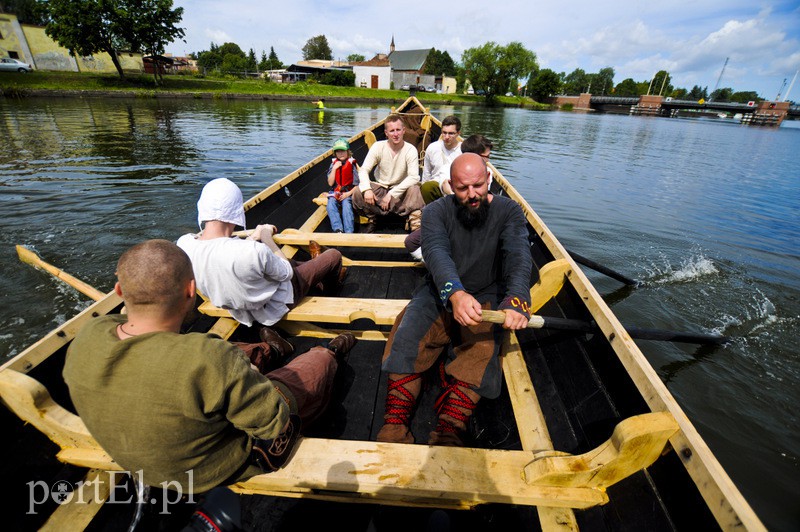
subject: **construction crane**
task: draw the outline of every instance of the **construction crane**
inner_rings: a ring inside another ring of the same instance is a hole
[[[729,60],[729,57],[726,57],[726,59],[719,76],[718,78],[715,86],[708,101],[711,102],[718,88],[719,88],[720,82],[724,73],[724,72]]]

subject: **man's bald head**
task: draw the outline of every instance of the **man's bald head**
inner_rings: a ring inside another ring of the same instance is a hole
[[[489,205],[491,199],[488,188],[488,173],[486,165],[482,157],[474,153],[463,153],[454,160],[451,166],[451,176],[450,183],[458,206],[456,213],[458,220],[468,229],[481,227],[487,221]]]
[[[185,301],[185,290],[188,283],[194,279],[192,267],[189,257],[175,244],[166,240],[149,240],[131,247],[120,257],[117,267],[117,275],[122,295],[128,307],[144,311],[147,307],[157,310],[169,310],[177,308]]]
[[[488,180],[488,172],[486,164],[482,157],[478,154],[474,153],[461,153],[453,162],[450,169],[452,186],[454,190],[458,183],[462,183],[466,181],[471,181],[480,177]]]

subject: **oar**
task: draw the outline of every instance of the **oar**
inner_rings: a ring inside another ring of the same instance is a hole
[[[566,250],[569,254],[576,262],[603,274],[628,285],[636,287],[641,282],[628,277],[618,272],[580,255],[575,253],[570,250]]]
[[[651,340],[670,341],[677,342],[720,345],[728,342],[731,338],[717,334],[691,333],[656,329],[647,329],[632,327],[624,327],[632,338]],[[601,329],[593,322],[572,319],[532,315],[526,328],[566,330],[590,333],[599,333]],[[505,320],[505,313],[502,311],[482,310],[482,318],[487,322],[502,324]]]
[[[106,296],[106,295],[90,285],[78,279],[56,267],[44,261],[34,252],[20,245],[16,245],[16,250],[21,261],[34,266],[41,268],[85,295],[96,301],[98,301]]]

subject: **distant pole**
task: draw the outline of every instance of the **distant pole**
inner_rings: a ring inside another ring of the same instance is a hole
[[[786,85],[786,78],[784,78],[781,86],[775,98],[775,101],[780,101],[781,97],[781,92],[782,94],[783,89]]]
[[[661,96],[663,90],[666,82],[667,77],[667,73],[665,70],[665,74],[663,79],[661,88],[659,92],[659,96]]]
[[[795,74],[791,83],[790,84],[788,89],[786,93],[783,98],[783,101],[787,101],[789,94],[792,89],[796,79],[797,79],[798,73],[800,70],[797,70]]]
[[[711,101],[719,86],[726,67],[728,63],[730,57],[726,57],[726,59],[716,83],[715,87],[711,94],[711,97],[709,97],[709,102]]]

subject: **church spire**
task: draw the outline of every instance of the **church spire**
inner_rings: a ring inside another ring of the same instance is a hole
[[[395,50],[394,36],[392,34],[392,37],[390,47],[390,53],[394,52]]]

